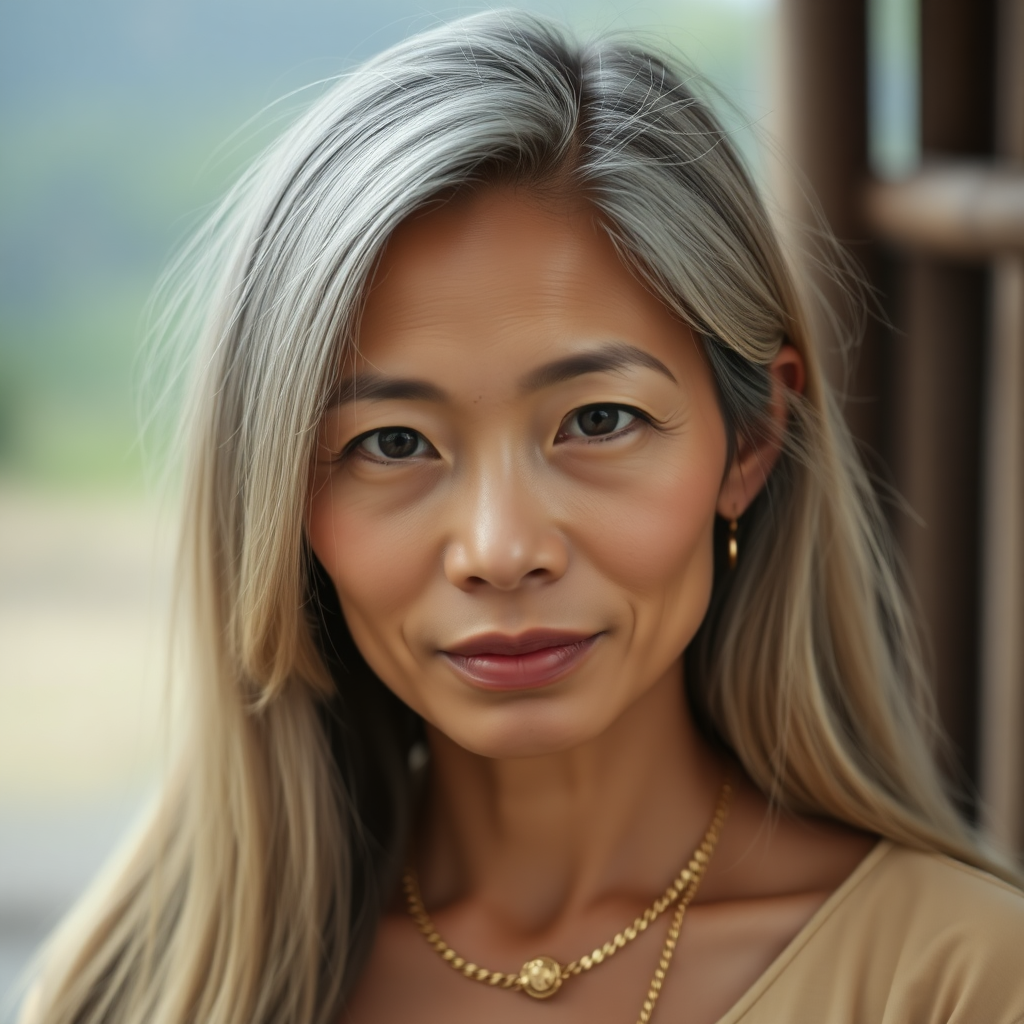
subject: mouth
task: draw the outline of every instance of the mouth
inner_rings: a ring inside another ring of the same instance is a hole
[[[440,652],[459,675],[472,684],[491,691],[507,691],[532,689],[552,684],[577,667],[587,656],[601,634],[546,630],[532,630],[516,636],[493,633],[473,637]]]

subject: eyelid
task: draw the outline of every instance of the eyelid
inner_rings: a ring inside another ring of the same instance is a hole
[[[650,414],[634,406],[621,402],[591,402],[579,406],[570,411],[561,421],[555,440],[566,436],[588,442],[599,442],[608,440],[628,434],[635,425],[631,422],[609,434],[589,436],[582,434],[567,434],[566,425],[571,423],[585,410],[595,408],[612,408],[626,412],[645,425],[657,430],[662,428],[660,423]]]
[[[351,439],[345,443],[341,450],[340,455],[343,456],[348,454],[369,437],[380,430],[385,428],[375,428],[373,429],[364,431]]]
[[[354,454],[367,439],[386,431],[401,430],[416,435],[426,447],[427,451],[404,458],[390,458],[386,456],[380,457],[371,452],[364,451],[363,457],[370,461],[380,464],[395,465],[406,462],[410,462],[424,457],[439,456],[436,448],[422,432],[414,428],[390,424],[365,431],[348,441],[337,456],[335,460],[340,461]]]

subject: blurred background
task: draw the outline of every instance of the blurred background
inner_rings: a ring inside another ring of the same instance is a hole
[[[155,485],[162,468],[140,439],[137,381],[145,360],[142,313],[152,286],[173,249],[247,162],[319,89],[301,91],[421,28],[490,5],[404,0],[89,0],[7,0],[0,9],[0,992],[10,991],[35,948],[137,817],[159,780],[165,734],[165,636],[174,512]],[[520,5],[561,18],[584,32],[640,29],[686,55],[723,92],[723,115],[773,202],[797,221],[813,216],[801,180],[817,193],[824,214],[865,269],[892,327],[873,321],[853,372],[832,368],[847,393],[847,413],[881,485],[907,498],[889,507],[933,636],[940,705],[952,742],[946,768],[964,786],[964,808],[1010,846],[1022,842],[1022,660],[1024,549],[1024,319],[1020,253],[1024,243],[1024,117],[1022,0],[817,0],[539,0]],[[0,1023],[14,1019],[14,995],[0,1006]]]

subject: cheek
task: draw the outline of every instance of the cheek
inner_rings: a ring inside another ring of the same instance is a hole
[[[605,505],[605,514],[585,530],[587,546],[612,578],[635,595],[653,595],[682,581],[690,567],[700,568],[711,565],[710,537],[715,507],[714,499],[704,500],[687,475],[646,481],[619,500],[614,499]]]
[[[393,644],[395,631],[400,631],[400,613],[423,589],[433,566],[426,523],[417,514],[381,508],[376,502],[362,498],[343,487],[327,485],[312,499],[307,522],[310,544],[334,583],[348,622],[359,647],[370,657],[369,647]]]
[[[660,647],[662,640],[682,649],[702,622],[710,596],[713,579],[713,527],[725,456],[724,437],[720,446],[713,437],[707,444],[683,447],[676,459],[652,463],[600,496],[591,509],[601,508],[599,516],[580,508],[574,513],[578,523],[577,541],[602,575],[626,595],[635,616],[635,641]]]

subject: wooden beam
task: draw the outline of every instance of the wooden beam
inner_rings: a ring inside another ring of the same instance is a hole
[[[865,191],[865,211],[868,221],[881,237],[902,246],[956,259],[990,259],[1001,252],[1024,251],[1024,170],[1012,165],[996,166],[984,161],[940,162],[926,167],[908,179],[895,182],[872,182]]]

